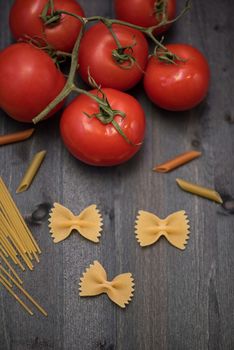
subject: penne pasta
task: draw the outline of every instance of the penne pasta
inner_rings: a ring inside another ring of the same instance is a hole
[[[24,176],[16,191],[16,193],[19,193],[27,190],[31,184],[42,163],[46,155],[46,151],[44,150],[42,151],[37,153],[34,157],[26,171]]]
[[[33,128],[23,131],[10,134],[5,135],[1,135],[0,138],[0,145],[5,145],[21,141],[23,141],[31,137],[35,130],[36,129]]]
[[[199,185],[188,182],[182,179],[176,179],[176,181],[179,187],[184,190],[186,191],[197,195],[214,201],[221,204],[224,202],[219,194],[219,193],[212,189],[207,188]]]
[[[154,167],[153,170],[154,171],[162,173],[165,173],[175,169],[182,165],[186,164],[187,163],[196,158],[201,156],[201,152],[193,151],[189,151],[180,155],[161,164]]]

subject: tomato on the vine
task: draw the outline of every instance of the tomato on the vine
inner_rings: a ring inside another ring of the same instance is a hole
[[[122,131],[131,143],[127,142],[125,138],[118,132],[111,122],[106,124],[93,115],[100,112],[97,102],[87,95],[81,94],[65,109],[62,116],[60,125],[61,135],[66,147],[75,157],[84,162],[91,165],[104,166],[110,166],[119,164],[124,162],[131,158],[139,149],[144,138],[145,126],[145,118],[143,109],[137,100],[133,97],[120,91],[108,88],[102,89],[112,109],[125,113],[125,117],[118,114],[114,117],[114,121],[117,122]],[[97,89],[88,92],[96,96],[99,94]]]
[[[114,24],[112,28],[122,47],[122,49],[117,47],[117,45],[112,35],[107,27],[102,23],[98,23],[89,29],[84,35],[81,41],[79,56],[79,71],[83,79],[88,83],[89,71],[94,80],[103,87],[108,87],[120,90],[126,90],[131,88],[137,84],[142,77],[147,62],[148,52],[148,44],[143,34],[136,30],[125,26]],[[125,57],[129,54],[129,59]]]
[[[31,122],[34,117],[38,114],[58,95],[65,85],[65,79],[62,73],[57,68],[50,56],[38,48],[26,43],[17,43],[10,46],[0,52],[0,107],[10,116],[16,120],[26,122]],[[61,102],[49,115],[49,116],[55,113],[62,106]]]
[[[44,38],[44,41],[51,45],[54,49],[67,52],[71,51],[81,28],[81,23],[78,19],[66,14],[62,14],[58,20],[50,25],[44,25],[43,21],[40,16],[45,6],[48,2],[48,0],[15,0],[15,1],[11,9],[9,19],[11,31],[16,40],[25,36],[40,38]],[[80,16],[84,18],[84,12],[81,6],[74,0],[54,0],[54,11],[58,10],[62,10],[70,12]]]
[[[144,78],[144,88],[149,98],[158,106],[167,110],[176,111],[181,111],[191,109],[200,103],[205,97],[208,91],[210,76],[210,72],[208,62],[201,52],[189,45],[183,44],[172,44],[166,46],[169,51],[181,59],[176,59],[174,63],[170,63],[162,60],[159,56],[163,53],[158,52],[158,56],[152,56],[149,60]]]
[[[115,8],[115,12],[118,19],[140,26],[145,27],[149,27],[158,25],[162,17],[163,4],[163,0],[115,0],[114,4]],[[176,0],[168,0],[166,5],[166,9],[167,19],[172,21],[175,17],[176,11]],[[166,25],[155,30],[154,33],[156,35],[166,31],[171,25]]]

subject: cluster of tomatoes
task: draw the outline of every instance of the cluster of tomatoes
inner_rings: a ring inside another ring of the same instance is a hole
[[[194,47],[183,44],[161,45],[150,57],[148,42],[141,28],[156,26],[162,18],[162,8],[169,23],[154,30],[153,35],[157,36],[168,29],[170,23],[175,17],[175,0],[168,0],[165,5],[164,0],[114,0],[116,15],[118,19],[112,22],[108,20],[101,20],[86,30],[81,40],[78,57],[78,72],[84,81],[90,84],[91,80],[101,87],[90,91],[86,94],[81,93],[63,112],[60,124],[61,136],[66,146],[75,157],[89,164],[105,166],[119,164],[131,158],[138,150],[143,142],[145,129],[145,118],[143,109],[137,100],[123,91],[129,90],[143,79],[144,90],[151,101],[161,108],[173,111],[180,111],[192,108],[201,102],[207,94],[209,79],[209,66],[203,55]],[[84,11],[76,0],[15,0],[10,13],[10,29],[15,39],[31,38],[30,42],[20,41],[4,49],[0,54],[0,107],[11,117],[22,122],[30,122],[59,94],[66,84],[66,79],[49,54],[34,45],[36,41],[43,42],[53,48],[57,55],[65,56],[72,51],[83,24],[76,16],[84,17]],[[112,116],[92,96],[103,99],[112,112]],[[63,106],[64,100],[51,111],[47,117],[51,116]],[[130,25],[124,25],[120,22],[125,20]]]

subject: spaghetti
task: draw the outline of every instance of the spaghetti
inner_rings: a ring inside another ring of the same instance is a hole
[[[45,316],[47,316],[46,312],[30,295],[22,286],[23,282],[16,271],[12,266],[12,262],[19,267],[22,271],[25,271],[25,266],[32,270],[34,266],[34,261],[39,262],[38,256],[41,252],[39,247],[28,227],[25,222],[1,177],[0,178],[0,283],[18,302],[31,316],[33,313],[29,307],[24,303],[14,291],[12,287],[16,286],[25,297]],[[6,267],[5,269],[3,263]]]

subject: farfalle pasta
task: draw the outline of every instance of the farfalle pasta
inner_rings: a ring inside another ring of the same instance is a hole
[[[101,236],[102,226],[102,218],[95,204],[85,208],[77,217],[67,208],[58,203],[54,203],[54,206],[51,211],[49,221],[49,226],[52,237],[55,244],[62,241],[69,237],[72,231],[75,230],[79,232],[82,236],[91,241],[97,243],[99,242],[99,237]]]
[[[187,242],[189,238],[189,222],[186,214],[184,210],[176,212],[170,215],[166,219],[161,219],[157,216],[152,213],[145,211],[140,210],[136,219],[135,232],[137,240],[142,247],[147,246],[153,244],[158,241],[161,236],[163,236],[174,246],[179,249],[184,250],[186,246]]]
[[[115,277],[112,281],[108,281],[106,272],[102,265],[98,261],[94,261],[86,270],[80,280],[80,296],[94,296],[106,293],[109,298],[116,304],[122,308],[125,308],[126,306],[131,300],[133,296],[134,288],[134,281],[131,273],[127,273],[121,274]]]

